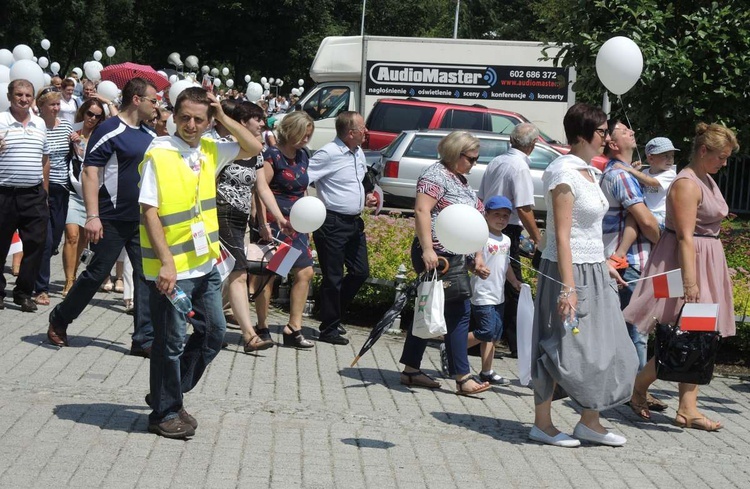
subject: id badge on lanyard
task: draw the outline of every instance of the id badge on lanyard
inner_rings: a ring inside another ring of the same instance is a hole
[[[202,222],[191,223],[191,232],[196,256],[201,256],[207,254],[209,251],[209,247],[204,223]],[[201,210],[200,207],[200,195],[199,184],[196,188],[196,200],[195,209],[196,215],[200,215]],[[200,176],[200,171],[198,173]]]

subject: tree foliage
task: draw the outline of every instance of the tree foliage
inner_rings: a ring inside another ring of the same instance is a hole
[[[595,60],[597,51],[608,38],[619,35],[630,37],[639,45],[644,57],[644,69],[640,80],[633,89],[622,96],[623,104],[613,103],[613,114],[623,118],[625,112],[643,141],[658,135],[667,136],[684,148],[688,148],[697,121],[719,122],[736,129],[745,127],[748,120],[746,104],[750,74],[750,14],[743,0],[726,0],[722,2],[689,1],[681,0],[667,3],[654,0],[559,0],[555,2],[538,2],[535,9],[553,37],[565,44],[559,60],[565,65],[575,65],[578,73],[576,85],[577,99],[599,104],[604,90],[596,75]],[[749,134],[739,131],[738,135],[746,149],[750,140]]]

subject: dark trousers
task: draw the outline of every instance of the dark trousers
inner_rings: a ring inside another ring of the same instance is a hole
[[[50,267],[50,262],[53,250],[58,248],[65,228],[70,192],[65,186],[57,184],[50,183],[49,188],[49,217],[47,229],[47,236],[39,272],[34,289],[34,293],[49,292],[49,284],[51,272]]]
[[[505,336],[512,354],[517,354],[517,327],[516,322],[519,297],[519,292],[510,283],[506,281],[504,289],[505,304],[503,318],[503,327]],[[519,225],[510,225],[509,223],[502,233],[509,237],[511,242],[509,254],[514,260],[510,260],[510,266],[518,280],[522,280],[521,265],[516,260],[520,260],[520,251],[519,247],[520,237],[523,227]]]
[[[329,210],[324,223],[313,235],[322,274],[320,297],[321,309],[321,323],[319,328],[322,334],[336,334],[336,330],[341,322],[341,316],[353,299],[369,275],[366,240],[363,220],[358,216],[347,216]],[[343,273],[346,266],[346,275]]]
[[[53,309],[49,316],[49,320],[55,327],[67,330],[68,325],[79,316],[89,303],[111,270],[124,247],[133,267],[134,291],[134,330],[132,341],[135,347],[147,348],[151,346],[154,334],[149,308],[149,286],[143,274],[139,233],[139,223],[135,221],[118,221],[102,220],[104,236],[97,243],[88,245],[94,254],[85,271],[81,273],[64,300]]]
[[[49,212],[47,202],[47,194],[41,184],[30,188],[0,187],[0,255],[6,259],[11,243],[16,228],[23,243],[23,257],[13,293],[13,298],[30,298],[39,270],[47,237],[47,229],[49,217]],[[4,274],[0,273],[0,297],[4,299],[6,283]]]

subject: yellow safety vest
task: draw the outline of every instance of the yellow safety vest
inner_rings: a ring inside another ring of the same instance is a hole
[[[217,145],[211,138],[201,138],[200,147],[202,155],[200,172],[197,176],[186,163],[178,150],[156,147],[146,153],[138,169],[142,174],[144,162],[149,159],[153,161],[152,168],[156,175],[159,197],[158,212],[162,227],[178,273],[195,269],[220,256],[219,229],[216,207],[216,188],[215,177],[218,153]],[[161,264],[149,240],[142,215],[140,226],[140,238],[144,276],[149,279],[155,279],[158,275]],[[200,256],[196,255],[191,225],[203,221],[210,251]]]

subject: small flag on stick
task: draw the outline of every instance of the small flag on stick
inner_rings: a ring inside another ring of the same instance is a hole
[[[9,247],[8,255],[13,255],[19,253],[23,251],[23,245],[19,235],[16,231],[13,235],[10,248]]]
[[[680,329],[684,331],[716,331],[717,326],[718,312],[719,305],[706,303],[686,303],[683,308],[680,323]]]
[[[653,285],[655,298],[671,298],[682,297],[684,296],[681,269],[676,269],[652,277],[652,281]]]
[[[299,256],[301,255],[301,251],[285,243],[280,243],[277,250],[271,258],[267,266],[267,269],[283,277],[287,276]]]

